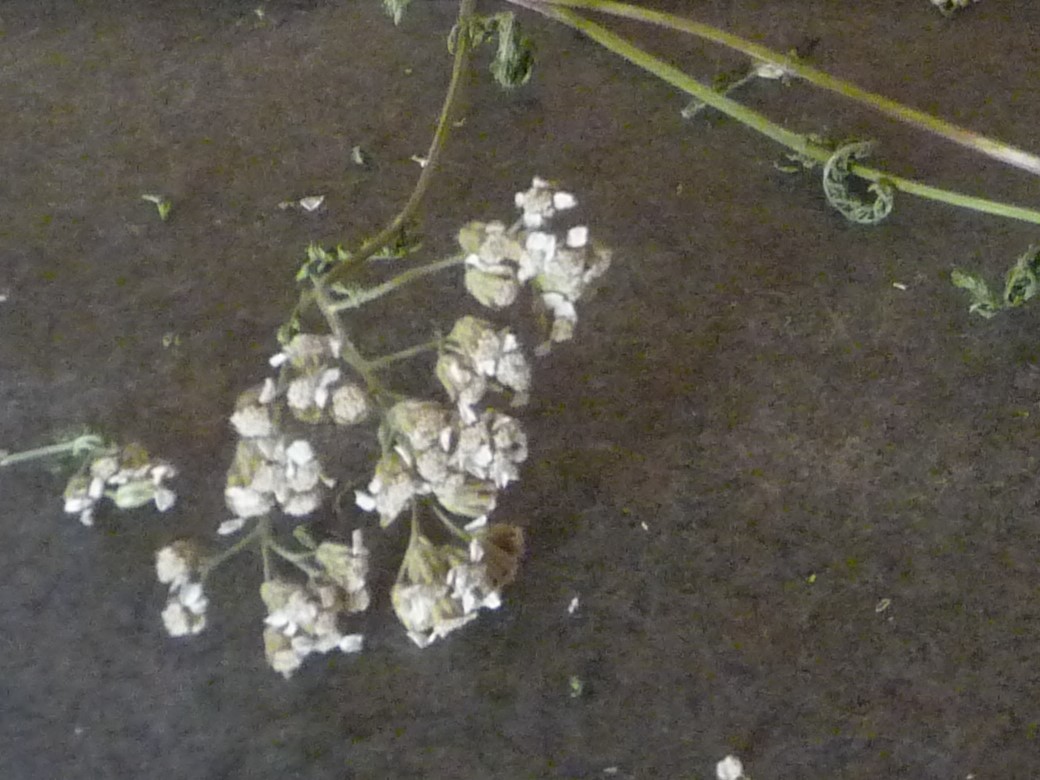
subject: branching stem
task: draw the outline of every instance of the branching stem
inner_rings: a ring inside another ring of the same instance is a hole
[[[1036,175],[1040,175],[1040,157],[994,139],[989,138],[850,83],[798,61],[795,57],[782,54],[712,26],[677,16],[611,0],[510,0],[533,10],[540,10],[537,6],[552,6],[585,9],[653,24],[699,37],[743,53],[754,60],[772,64],[816,86],[868,106],[885,115]]]
[[[827,161],[834,152],[825,146],[774,123],[763,115],[726,97],[612,32],[557,5],[588,1],[591,7],[592,0],[509,0],[515,4],[533,10],[581,32],[614,53],[716,109],[801,155],[822,163]],[[956,206],[1040,225],[1040,211],[988,200],[938,188],[856,164],[849,164],[849,170],[852,174],[871,181],[883,180],[896,189],[906,193]],[[596,1],[595,8],[602,11],[608,3]]]

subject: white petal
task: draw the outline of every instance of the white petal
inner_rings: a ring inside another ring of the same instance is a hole
[[[173,491],[166,488],[157,487],[155,491],[154,499],[156,508],[161,512],[164,512],[171,508],[176,502],[176,495]]]
[[[588,242],[588,228],[585,226],[577,226],[568,230],[566,238],[566,246],[573,248],[583,248]]]
[[[301,465],[309,463],[315,459],[313,448],[306,440],[298,439],[293,442],[286,450],[286,456],[289,461],[296,464]]]
[[[224,521],[220,524],[217,530],[217,535],[225,536],[233,534],[239,531],[244,526],[246,521],[245,518],[239,517]]]
[[[312,212],[320,208],[324,201],[325,197],[323,196],[307,196],[298,201],[300,206],[308,212]]]
[[[360,652],[363,647],[363,642],[364,636],[361,634],[344,635],[339,641],[338,646],[341,652],[348,653],[353,653]]]
[[[558,210],[563,210],[572,208],[577,205],[577,200],[573,194],[565,192],[555,192],[553,195],[553,206]]]
[[[276,397],[277,391],[276,385],[273,379],[269,377],[264,379],[264,383],[258,398],[258,402],[261,404],[268,404]]]
[[[732,755],[728,755],[723,760],[718,762],[716,768],[716,772],[718,780],[741,780],[744,776],[742,762],[736,757]]]

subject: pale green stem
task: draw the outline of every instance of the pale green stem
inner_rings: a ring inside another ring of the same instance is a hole
[[[329,311],[337,313],[341,311],[358,308],[424,276],[463,264],[466,255],[457,255],[421,266],[412,268],[385,282],[374,287],[353,293],[346,300],[333,302],[329,302],[328,307]]]
[[[421,529],[419,521],[418,503],[413,499],[411,503],[412,513],[410,528],[409,539],[395,582],[398,584],[402,582],[410,562],[409,557],[412,553],[417,541],[421,536]]]
[[[454,535],[468,543],[473,539],[472,535],[457,526],[436,503],[431,503],[434,512],[447,529]]]
[[[36,459],[81,451],[89,451],[99,449],[104,446],[104,440],[99,436],[87,434],[70,441],[53,444],[16,453],[6,454],[0,459],[0,467],[11,465]]]
[[[449,85],[443,101],[436,129],[427,154],[426,161],[408,201],[394,219],[376,235],[368,240],[350,257],[350,261],[333,268],[327,275],[324,281],[328,284],[341,280],[349,271],[373,256],[395,238],[416,212],[430,185],[451,129],[453,112],[459,97],[472,50],[466,35],[459,35],[455,45],[453,66]],[[457,24],[463,29],[468,18],[474,14],[477,0],[460,0]],[[304,291],[292,313],[293,317],[307,311],[314,302],[313,294],[309,291]]]
[[[528,8],[580,31],[609,50],[707,104],[800,154],[821,163],[826,162],[834,152],[804,136],[781,127],[762,115],[728,98],[602,27],[561,8],[554,7],[544,0],[509,0],[515,4]],[[1040,225],[1040,211],[992,201],[934,187],[855,164],[851,164],[847,167],[851,173],[871,181],[883,180],[898,190],[924,198],[978,211]]]
[[[451,127],[452,114],[460,92],[471,50],[470,43],[465,35],[459,35],[456,40],[453,67],[448,89],[443,102],[437,126],[426,157],[426,161],[413,192],[397,217],[379,233],[367,241],[352,257],[351,266],[368,259],[395,237],[417,210],[436,170]],[[464,30],[465,21],[475,12],[476,0],[460,0],[457,24]],[[326,280],[330,283],[340,278],[347,268],[342,266],[331,271]]]
[[[226,561],[236,555],[259,538],[262,542],[268,530],[269,521],[265,522],[266,518],[261,518],[250,532],[244,535],[234,544],[219,554],[204,561],[200,567],[200,580],[204,583],[209,574]]]
[[[517,4],[532,8],[541,5],[563,6],[590,10],[658,25],[673,30],[691,34],[738,51],[756,60],[772,64],[814,85],[866,105],[890,117],[924,130],[1018,168],[1040,176],[1040,157],[1023,150],[956,125],[862,88],[798,61],[796,57],[780,54],[770,49],[714,27],[677,16],[611,0],[525,0]]]
[[[376,376],[372,365],[360,352],[349,336],[341,321],[332,301],[327,296],[323,283],[319,280],[314,280],[314,289],[315,299],[333,334],[340,344],[340,357],[363,379],[369,392],[378,398],[383,397],[386,393],[385,388]]]
[[[299,553],[295,553],[279,545],[273,538],[270,537],[264,540],[264,545],[269,549],[284,559],[298,568],[309,576],[313,577],[318,575],[321,572],[316,568],[307,564],[306,560],[313,557],[313,553],[309,552]]]
[[[441,340],[435,339],[422,344],[416,345],[382,357],[369,360],[370,369],[377,370],[381,369],[393,363],[409,359],[417,355],[436,350],[440,346]]]

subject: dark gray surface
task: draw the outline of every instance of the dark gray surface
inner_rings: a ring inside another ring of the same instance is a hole
[[[90,530],[60,512],[61,478],[29,465],[0,475],[0,778],[596,778],[613,765],[621,778],[712,778],[715,761],[735,751],[755,778],[1027,778],[1037,773],[1038,596],[1036,307],[987,323],[967,317],[965,299],[945,281],[954,264],[999,276],[1037,231],[901,197],[891,220],[872,230],[852,228],[826,209],[816,183],[776,173],[774,146],[717,117],[681,124],[682,98],[566,32],[525,15],[542,51],[540,71],[525,91],[501,97],[482,75],[467,93],[467,110],[425,214],[429,250],[446,252],[464,220],[508,217],[512,194],[537,173],[561,180],[578,195],[593,232],[615,248],[616,264],[597,298],[583,305],[578,340],[546,361],[527,417],[533,456],[500,512],[529,528],[529,558],[503,609],[425,652],[413,647],[377,596],[362,656],[311,662],[287,684],[263,664],[256,561],[239,559],[215,576],[209,629],[195,641],[175,642],[161,634],[162,588],[153,580],[152,551],[181,533],[209,534],[224,515],[221,492],[232,439],[225,420],[237,393],[264,375],[275,329],[293,300],[292,275],[308,240],[355,241],[389,218],[414,181],[448,74],[444,43],[455,4],[418,2],[400,30],[381,17],[377,2],[270,2],[270,28],[254,29],[253,3],[5,2],[0,9],[0,289],[0,445],[19,449],[85,422],[146,446],[182,467],[174,512],[107,514]],[[816,62],[841,76],[1035,151],[1040,148],[1036,4],[987,2],[946,21],[924,3],[748,2],[665,3],[785,49],[817,36]],[[744,94],[750,103],[798,130],[878,136],[889,168],[979,194],[1036,204],[1037,182],[802,86],[759,86]],[[650,31],[641,38],[700,76],[739,62],[719,51]],[[447,279],[411,292],[398,312],[400,333],[428,329],[455,283]],[[325,192],[329,208],[313,217],[278,211],[279,200]],[[402,538],[375,537],[385,586]],[[138,197],[162,191],[175,202],[167,225]],[[358,143],[374,156],[372,172],[352,168],[348,151]],[[571,674],[586,681],[584,696],[569,698]],[[167,331],[181,334],[178,350],[161,347]]]

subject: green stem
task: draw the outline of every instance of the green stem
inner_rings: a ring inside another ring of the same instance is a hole
[[[1015,167],[1040,175],[1040,158],[1028,152],[953,124],[875,93],[868,91],[800,62],[794,56],[784,55],[714,27],[677,16],[610,0],[524,0],[518,4],[537,10],[539,5],[562,6],[589,10],[658,25],[672,30],[691,34],[738,51],[756,60],[772,64],[814,85],[868,106],[887,116],[934,134]]]
[[[374,370],[379,370],[395,362],[406,360],[418,355],[438,349],[441,343],[441,339],[436,339],[410,347],[369,361],[369,366]]]
[[[328,303],[329,311],[337,313],[341,311],[358,308],[395,290],[400,287],[417,280],[427,275],[460,265],[465,261],[465,255],[457,255],[421,266],[412,268],[385,282],[374,287],[354,293],[346,300]]]
[[[327,276],[326,283],[337,281],[351,268],[365,261],[394,239],[415,213],[427,191],[438,164],[451,128],[452,114],[460,93],[463,75],[466,71],[471,50],[470,43],[465,35],[458,35],[449,86],[443,102],[437,126],[426,157],[426,161],[412,194],[398,215],[379,233],[364,243],[360,249],[351,256],[351,262],[333,269]],[[466,20],[475,12],[476,0],[460,0],[458,23],[463,30]]]
[[[269,519],[261,518],[250,532],[244,535],[234,544],[219,554],[206,560],[200,567],[200,580],[204,583],[211,572],[220,566],[227,560],[236,555],[258,539],[262,539],[268,531]]]
[[[551,6],[548,0],[509,0],[515,4],[531,9],[581,32],[609,50],[670,84],[805,157],[824,163],[834,154],[829,148],[806,137],[775,124],[766,117],[726,97],[604,28],[564,9]],[[930,186],[859,165],[850,165],[849,169],[853,174],[872,181],[883,179],[898,190],[924,198],[978,211],[1040,225],[1040,211],[1025,208],[979,198]]]
[[[321,572],[316,568],[307,564],[306,559],[313,557],[313,553],[309,552],[301,553],[295,553],[283,547],[275,541],[272,536],[264,540],[264,544],[267,548],[298,568],[309,576],[313,577],[318,575]]]
[[[86,451],[101,449],[104,445],[104,441],[101,437],[90,434],[86,434],[70,441],[45,446],[16,453],[4,454],[0,459],[0,467],[41,458],[85,450]]]
[[[412,513],[410,525],[409,540],[395,580],[395,584],[400,584],[404,579],[410,564],[410,558],[418,540],[421,536],[421,529],[419,521],[418,503],[413,499],[411,503]]]
[[[432,509],[442,523],[452,534],[468,543],[473,539],[472,535],[457,526],[436,503],[431,502]]]

